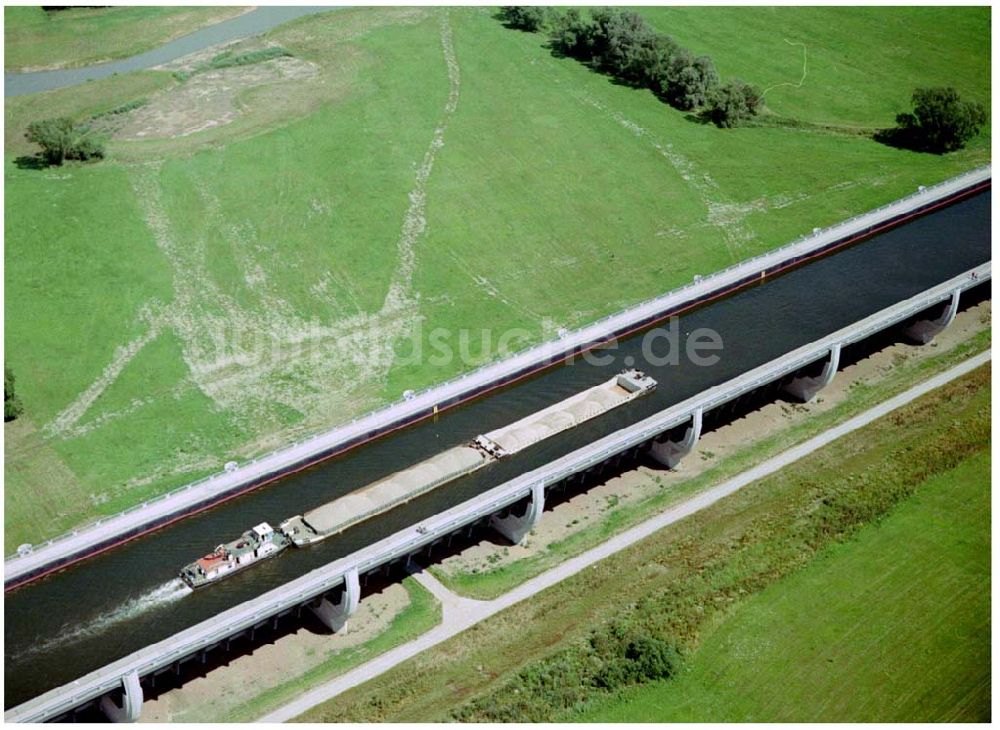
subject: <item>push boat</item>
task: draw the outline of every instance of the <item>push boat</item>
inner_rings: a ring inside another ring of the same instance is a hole
[[[292,543],[283,532],[274,530],[266,521],[244,532],[238,539],[219,545],[210,553],[183,568],[178,576],[192,589],[197,589],[240,571],[260,561],[277,555]]]

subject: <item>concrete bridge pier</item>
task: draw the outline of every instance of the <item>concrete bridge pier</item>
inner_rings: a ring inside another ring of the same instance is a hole
[[[944,304],[943,312],[937,318],[917,320],[903,332],[907,337],[919,344],[927,344],[950,324],[955,318],[958,308],[960,297],[960,290],[955,290]]]
[[[143,692],[137,672],[134,671],[122,678],[123,697],[121,706],[117,705],[110,696],[104,696],[100,702],[100,708],[109,720],[113,722],[136,722],[140,716],[143,699]]]
[[[490,520],[491,527],[515,544],[519,544],[523,539],[534,527],[539,521],[544,508],[545,493],[544,482],[537,482],[532,487],[528,505],[524,514],[520,516],[516,515],[512,512],[507,517],[492,516]]]
[[[327,628],[334,632],[341,630],[349,618],[357,609],[360,597],[360,587],[359,576],[357,568],[353,568],[345,574],[343,589],[338,600],[335,604],[326,596],[321,596],[314,604],[310,604],[309,608]]]
[[[650,447],[650,453],[657,462],[672,470],[676,469],[682,459],[689,454],[697,443],[701,435],[703,418],[703,409],[699,407],[693,413],[683,436],[678,440],[671,440],[666,433],[654,439]]]
[[[828,385],[833,379],[838,369],[841,347],[838,343],[832,347],[822,370],[818,376],[802,376],[795,378],[782,389],[786,392],[805,403],[813,399],[818,392]]]

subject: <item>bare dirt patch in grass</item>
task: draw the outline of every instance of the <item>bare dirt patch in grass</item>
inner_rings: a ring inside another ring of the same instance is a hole
[[[155,95],[148,104],[132,112],[127,122],[115,133],[114,138],[120,140],[138,140],[182,137],[233,122],[246,109],[239,102],[240,95],[249,90],[276,84],[307,84],[316,80],[320,74],[317,64],[295,58],[285,57],[250,65],[205,71],[196,74],[182,84]]]

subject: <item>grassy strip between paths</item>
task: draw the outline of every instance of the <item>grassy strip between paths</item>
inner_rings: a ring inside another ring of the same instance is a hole
[[[984,366],[722,501],[478,625],[451,640],[301,716],[308,721],[407,721],[452,719],[484,721],[542,721],[585,710],[632,682],[642,682],[677,672],[678,662],[645,661],[663,657],[663,652],[634,653],[635,646],[667,647],[689,658],[703,636],[754,595],[812,563],[834,544],[852,542],[866,526],[877,524],[919,492],[924,483],[990,448],[990,367]],[[886,666],[912,676],[900,657],[887,657]],[[904,593],[896,598],[901,607],[929,599]],[[910,621],[933,620],[938,611],[929,616],[912,614]],[[862,651],[879,653],[880,645],[867,644]],[[932,596],[945,604],[952,597]]]
[[[336,653],[314,668],[279,685],[267,689],[241,705],[228,709],[221,717],[209,718],[199,711],[197,719],[201,721],[250,722],[281,706],[306,691],[319,684],[330,680],[361,664],[419,636],[440,623],[441,619],[441,607],[437,600],[412,577],[408,577],[403,580],[409,599],[408,604],[393,620],[389,628],[364,643]]]
[[[742,449],[676,488],[659,492],[642,501],[618,507],[597,523],[588,523],[586,527],[551,545],[549,549],[517,561],[486,571],[449,574],[437,566],[431,569],[435,576],[452,590],[466,596],[481,599],[492,599],[552,567],[601,543],[610,537],[695,494],[718,484],[850,418],[928,378],[990,347],[991,332],[987,323],[985,329],[952,349],[929,358],[922,358],[899,364],[877,382],[853,386],[845,400],[835,407],[765,438],[747,443]]]
[[[990,453],[984,449],[952,470],[927,480],[913,497],[879,525],[866,527],[855,541],[833,546],[804,570],[764,590],[712,631],[691,658],[690,667],[673,680],[640,686],[573,718],[593,722],[745,722],[760,721],[867,722],[988,722],[990,718]]]

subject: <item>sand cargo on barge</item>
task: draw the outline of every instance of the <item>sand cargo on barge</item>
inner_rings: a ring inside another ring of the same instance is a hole
[[[296,546],[305,546],[322,540],[487,465],[600,415],[652,391],[656,386],[656,380],[637,370],[630,368],[607,381],[506,426],[476,437],[469,443],[449,449],[409,468],[400,471],[349,494],[281,523],[281,529]]]
[[[185,567],[179,575],[191,587],[199,587],[233,574],[264,558],[271,557],[291,545],[303,547],[324,539],[450,482],[627,403],[654,390],[657,384],[654,379],[635,369],[629,369],[600,384],[506,426],[478,436],[466,444],[451,448],[428,459],[305,513],[287,519],[274,531],[265,522],[247,532],[238,540],[218,546],[214,552]]]

